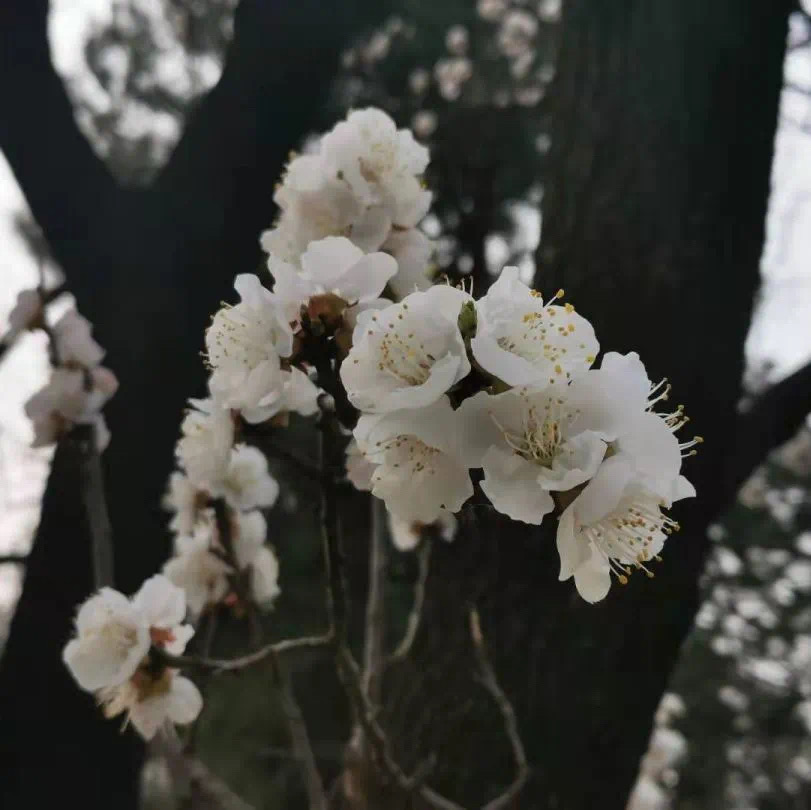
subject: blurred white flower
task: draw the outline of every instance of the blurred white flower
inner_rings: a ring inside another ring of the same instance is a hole
[[[279,494],[279,484],[269,472],[267,460],[263,453],[256,448],[241,444],[233,447],[223,479],[214,486],[212,494],[216,496],[221,494],[232,507],[239,510],[250,510],[258,507],[269,508],[276,502]]]
[[[66,312],[54,326],[52,331],[56,354],[60,365],[90,369],[98,365],[104,357],[105,352],[91,337],[92,326],[88,320],[82,316],[75,310],[71,309]]]
[[[9,342],[22,332],[36,325],[43,318],[43,301],[38,289],[32,290],[23,290],[18,293],[15,305],[8,316],[8,330],[5,336]]]

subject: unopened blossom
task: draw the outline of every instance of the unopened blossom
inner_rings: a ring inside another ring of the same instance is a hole
[[[178,674],[177,670],[166,668],[154,673],[147,668],[140,668],[132,678],[119,686],[102,689],[98,695],[106,717],[111,718],[126,713],[125,723],[130,723],[144,739],[151,740],[160,729],[168,723],[187,725],[195,721],[203,706],[202,696],[192,681]]]
[[[301,257],[302,277],[312,285],[311,295],[331,293],[351,304],[368,302],[379,297],[389,281],[397,272],[397,262],[392,256],[381,252],[366,254],[348,239],[343,237],[327,237],[321,240],[310,243]]]
[[[76,636],[65,646],[63,659],[79,685],[87,691],[120,685],[132,676],[147,653],[151,644],[155,644],[174,654],[181,653],[194,630],[188,625],[181,625],[186,611],[184,592],[163,576],[156,575],[145,582],[137,594],[131,599],[110,588],[104,588],[90,598],[81,606],[76,619]]]
[[[469,373],[470,367],[458,321],[462,306],[471,299],[466,293],[446,285],[437,285],[425,291],[412,293],[398,303],[377,311],[370,310],[361,314],[354,332],[352,350],[341,366],[341,376],[351,402],[361,411],[380,413],[406,408],[420,408],[437,401],[457,382]]]
[[[98,365],[104,357],[105,352],[101,347],[91,336],[92,327],[89,321],[75,310],[68,310],[52,328],[56,355],[60,365],[90,369]]]
[[[397,272],[388,282],[389,287],[397,298],[401,299],[413,292],[428,289],[432,284],[430,276],[432,272],[431,261],[435,250],[434,243],[418,228],[393,231],[382,247],[383,250],[391,254],[397,262]]]
[[[541,297],[520,280],[518,267],[506,267],[484,297],[476,304],[477,318],[476,334],[470,343],[475,360],[483,369],[509,385],[564,386],[573,378],[587,369],[595,360],[599,347],[591,324],[575,312],[571,305],[562,306],[549,302],[545,306]]]
[[[379,415],[363,415],[359,421],[354,433],[359,444],[370,460],[378,464],[371,478],[373,495],[384,500],[389,511],[400,520],[427,524],[436,521],[445,511],[456,512],[473,493],[472,483],[463,457],[461,432],[458,418],[446,396],[423,408],[402,410]]]
[[[269,508],[276,502],[279,494],[279,484],[269,472],[266,456],[255,447],[239,444],[232,449],[223,479],[214,486],[212,495],[222,495],[231,506],[240,510],[250,510],[258,507]]]
[[[207,490],[224,478],[229,462],[234,436],[234,423],[230,412],[219,405],[215,400],[210,398],[202,400],[196,399],[189,400],[190,407],[181,425],[182,438],[177,442],[176,453],[177,458],[195,488]]]
[[[88,370],[58,366],[53,368],[48,383],[25,403],[25,413],[32,420],[34,429],[34,447],[46,446],[55,442],[77,424],[94,424],[98,451],[104,450],[109,442],[109,435],[100,410],[118,388],[118,381],[110,370],[100,366]]]
[[[163,566],[163,573],[172,583],[184,591],[187,606],[191,616],[199,616],[207,606],[217,604],[226,596],[229,590],[228,575],[233,571],[220,555],[214,553],[211,547],[211,531],[209,526],[200,526],[193,535],[178,536],[175,541],[175,555]]]
[[[411,132],[406,129],[397,130],[394,122],[383,110],[368,108],[354,111],[321,139],[321,152],[329,170],[346,182],[356,196],[367,206],[379,205],[389,217],[393,226],[407,228],[415,226],[427,212],[432,194],[422,188],[419,178],[425,170],[429,161],[428,149],[416,142]]]
[[[263,515],[259,511],[237,514],[234,534],[232,541],[235,556],[240,570],[249,570],[250,576],[251,597],[259,605],[265,605],[273,601],[281,592],[278,584],[279,564],[274,552],[266,543],[267,524]]]
[[[617,456],[608,459],[601,465],[594,477],[563,512],[558,522],[557,545],[561,563],[560,580],[574,576],[576,588],[585,601],[594,602],[604,599],[610,587],[612,574],[623,584],[636,569],[653,577],[652,563],[663,547],[668,535],[678,529],[678,524],[662,511],[672,504],[652,493],[633,478],[633,465],[625,458]],[[682,479],[682,489],[676,492],[673,500],[693,496],[694,490]]]
[[[550,387],[542,391],[520,388],[492,396],[484,391],[464,401],[458,411],[466,436],[464,444],[469,466],[482,466],[484,471],[482,489],[497,510],[516,520],[538,525],[554,507],[553,492],[571,490],[587,481],[595,474],[606,452],[607,444],[600,435],[588,429],[588,420],[566,402],[566,388],[555,389]]]
[[[426,537],[439,537],[448,542],[454,539],[457,527],[456,517],[450,512],[442,511],[437,520],[432,523],[428,524],[402,519],[388,512],[389,528],[392,542],[397,550],[405,552],[414,550]]]
[[[10,341],[22,332],[33,327],[43,319],[43,302],[39,289],[23,290],[18,293],[16,302],[8,317],[8,330],[5,337]]]

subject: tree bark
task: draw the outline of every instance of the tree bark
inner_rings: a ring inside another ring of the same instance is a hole
[[[698,497],[673,509],[684,530],[670,539],[653,580],[633,576],[628,587],[615,586],[604,602],[592,607],[577,597],[571,582],[559,583],[553,530],[515,529],[478,508],[479,528],[464,524],[454,544],[436,548],[414,669],[391,682],[388,721],[404,735],[401,755],[445,753],[451,766],[438,771],[431,782],[460,803],[479,806],[509,780],[506,749],[491,712],[465,671],[471,653],[465,635],[464,602],[477,601],[505,690],[514,701],[534,774],[517,806],[566,810],[623,809],[649,735],[653,716],[697,607],[697,583],[707,547],[706,528],[728,501],[729,458],[735,455],[744,345],[757,285],[790,3],[771,0],[683,0],[567,0],[552,108],[553,148],[549,158],[536,286],[547,295],[565,287],[567,299],[594,323],[604,350],[639,351],[654,381],[667,375],[673,386],[672,403],[684,402],[692,420],[688,427],[706,438],[697,457],[686,460],[685,473],[696,485]],[[434,720],[421,727],[413,721],[417,707]],[[466,700],[472,708],[457,718]]]

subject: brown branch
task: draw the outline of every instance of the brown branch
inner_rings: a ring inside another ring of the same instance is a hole
[[[486,649],[478,612],[474,606],[469,615],[471,637],[479,670],[479,680],[492,697],[502,715],[505,731],[509,739],[515,763],[516,773],[512,783],[505,791],[484,806],[482,810],[504,810],[511,807],[523,789],[529,775],[529,768],[522,740],[519,733],[517,721],[513,707],[500,685]]]
[[[379,703],[385,629],[385,588],[386,566],[386,527],[387,521],[385,504],[379,499],[371,495],[370,500],[372,514],[369,557],[369,583],[365,617],[364,653],[363,664],[363,686],[373,703]]]
[[[185,753],[174,727],[168,727],[152,741],[154,750],[165,757],[174,776],[180,777],[191,792],[192,806],[197,810],[255,810],[252,806],[238,796],[221,780],[217,777],[198,759]]]
[[[190,655],[171,655],[161,648],[153,647],[150,653],[171,667],[218,673],[241,671],[264,661],[273,656],[278,656],[295,650],[316,649],[330,645],[333,637],[329,633],[324,635],[299,637],[284,640],[265,645],[246,655],[231,659],[221,659]]]
[[[74,445],[77,451],[83,503],[86,511],[91,537],[91,547],[95,588],[113,585],[114,580],[114,561],[112,527],[110,521],[105,493],[104,477],[97,440],[97,432],[94,425],[77,425],[70,434],[69,439]]]
[[[390,657],[389,663],[401,661],[407,657],[415,640],[422,618],[426,592],[426,585],[430,569],[430,563],[432,544],[429,538],[424,538],[418,551],[419,574],[414,589],[414,601],[407,622],[406,631],[402,639]]]
[[[303,779],[308,797],[309,810],[327,810],[328,803],[323,783],[310,740],[302,710],[295,696],[289,676],[277,654],[272,653],[269,658],[276,686],[279,692],[282,708],[290,735],[293,754],[301,767]]]
[[[738,417],[736,430],[737,438],[735,444],[736,452],[730,456],[727,474],[726,501],[730,500],[757,467],[764,462],[770,452],[793,437],[806,420],[811,410],[811,362],[768,389],[754,400]]]

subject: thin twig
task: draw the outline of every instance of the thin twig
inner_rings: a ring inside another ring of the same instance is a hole
[[[218,673],[240,671],[266,660],[270,656],[283,654],[294,650],[309,649],[314,649],[330,645],[332,641],[331,633],[318,636],[310,636],[287,639],[266,645],[246,655],[232,659],[220,659],[189,655],[172,655],[159,648],[153,647],[150,653],[171,667],[213,672]]]
[[[376,704],[380,702],[380,694],[384,639],[385,635],[385,588],[386,566],[386,528],[387,524],[386,509],[382,500],[371,496],[371,524],[369,558],[369,582],[365,618],[363,673],[363,686],[371,701]]]
[[[82,496],[87,516],[91,537],[94,580],[96,588],[112,585],[114,580],[114,564],[112,530],[105,496],[104,479],[95,426],[91,425],[81,425],[74,428],[73,435],[80,457],[79,461]]]
[[[300,764],[307,794],[310,810],[327,810],[328,804],[322,779],[317,764],[302,711],[295,697],[289,675],[279,657],[274,653],[269,658],[290,736],[291,746],[295,758]]]
[[[481,628],[479,614],[474,606],[469,615],[471,636],[479,670],[479,680],[492,697],[502,715],[505,731],[509,739],[515,763],[516,773],[513,781],[506,790],[485,805],[481,810],[502,810],[511,806],[522,790],[529,776],[529,768],[523,744],[520,735],[514,709],[499,683],[487,651]]]
[[[156,751],[165,757],[170,767],[170,771],[177,777],[181,777],[192,794],[190,798],[196,810],[254,810],[253,806],[241,799],[221,780],[212,774],[200,760],[185,753],[174,727],[168,725],[153,741],[153,746]]]
[[[414,589],[414,601],[407,622],[406,631],[402,639],[390,657],[389,663],[399,662],[405,659],[409,654],[421,623],[424,604],[425,600],[427,579],[430,571],[430,563],[432,543],[428,538],[422,540],[418,553],[419,574]]]

